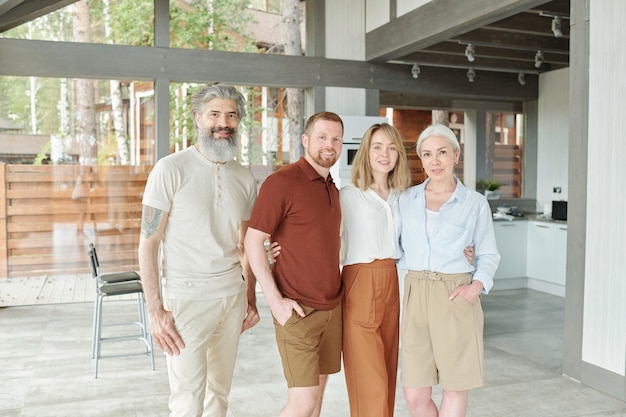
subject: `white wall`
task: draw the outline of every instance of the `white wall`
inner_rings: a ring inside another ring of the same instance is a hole
[[[411,11],[433,0],[397,0],[397,15],[398,17]]]
[[[366,91],[363,89],[348,88],[330,87],[326,87],[326,110],[340,114],[351,115],[366,115]]]
[[[547,203],[551,207],[552,200],[567,200],[568,174],[569,93],[569,68],[540,74],[539,82],[538,117],[537,184],[537,210],[542,211]],[[553,187],[561,187],[561,194],[553,193]]]
[[[344,0],[340,1],[326,1],[326,42],[325,46],[327,58],[356,60],[365,61],[365,0]],[[366,115],[366,90],[362,89],[331,87],[325,87],[325,110],[348,115]]]
[[[390,4],[389,0],[366,0],[366,31],[368,32],[389,22],[390,18]]]
[[[365,61],[365,0],[353,0],[331,1],[327,0],[325,4],[326,12],[326,38],[325,49],[327,58],[336,59],[343,59]]]
[[[626,27],[623,23],[626,18],[626,11],[623,0],[605,0],[601,2],[590,2],[589,128],[588,137],[588,169],[585,274],[583,322],[583,361],[624,376],[626,365],[626,264],[626,217],[623,210],[626,205],[626,165],[623,160],[626,156],[626,89],[626,46],[620,40],[626,39]]]

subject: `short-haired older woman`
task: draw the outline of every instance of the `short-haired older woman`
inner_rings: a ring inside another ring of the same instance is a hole
[[[401,195],[399,202],[401,222],[401,240],[402,256],[399,267],[408,270],[405,283],[401,329],[402,347],[402,382],[409,413],[414,417],[461,417],[466,415],[469,390],[483,385],[483,316],[480,297],[491,289],[500,257],[497,250],[490,207],[484,196],[465,187],[455,175],[454,166],[459,162],[460,150],[456,135],[445,125],[431,125],[421,133],[416,146],[416,150],[428,177],[424,183],[410,188]],[[439,410],[432,398],[432,387],[441,383],[443,394]],[[463,253],[468,245],[474,246],[474,265],[468,263]]]

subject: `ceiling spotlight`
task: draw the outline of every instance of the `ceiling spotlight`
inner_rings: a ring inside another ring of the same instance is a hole
[[[411,73],[413,78],[416,79],[419,77],[420,72],[420,68],[418,64],[416,63],[414,63],[411,69]]]
[[[542,66],[544,58],[543,53],[541,50],[538,50],[535,56],[535,66],[536,68],[540,68]]]
[[[474,82],[475,78],[475,71],[473,67],[471,67],[468,69],[467,76],[469,82]]]
[[[519,72],[518,76],[518,80],[519,84],[523,86],[524,85],[526,84],[525,78],[525,74],[523,72]]]
[[[471,44],[468,44],[465,50],[465,55],[470,63],[475,61],[475,54],[474,45],[470,43]]]
[[[563,33],[561,29],[562,23],[562,18],[559,16],[555,16],[552,21],[551,28],[552,31],[555,37],[559,38],[563,36]]]

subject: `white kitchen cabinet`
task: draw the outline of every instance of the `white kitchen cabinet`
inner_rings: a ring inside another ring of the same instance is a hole
[[[566,274],[567,252],[567,225],[562,224],[558,224],[556,227],[556,234],[555,257],[555,279],[558,284],[565,286],[566,282]]]
[[[528,227],[528,244],[527,273],[528,277],[548,282],[552,282],[554,273],[554,248],[555,242],[550,224],[543,222],[529,222]]]
[[[493,279],[504,279],[521,278],[526,277],[527,251],[527,221],[496,221],[494,224],[494,230],[498,249],[501,259],[497,270]]]
[[[557,295],[564,296],[565,277],[567,227],[565,224],[557,223],[530,221],[528,224],[527,247],[527,275],[529,279],[528,288],[537,289]]]

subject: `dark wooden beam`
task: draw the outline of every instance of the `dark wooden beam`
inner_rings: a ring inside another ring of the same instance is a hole
[[[8,1],[0,5],[1,9],[3,5],[7,10],[0,11],[0,33],[8,30],[64,7],[77,1],[78,0],[27,0],[23,1]]]
[[[545,0],[477,0],[469,1],[447,0],[432,0],[413,11],[403,15],[380,27],[366,34],[366,61],[386,61],[396,59],[416,50],[422,49],[513,15],[545,3]]]
[[[569,39],[566,37],[557,38],[553,36],[522,34],[514,32],[509,32],[501,30],[493,30],[487,27],[478,29],[466,33],[451,37],[450,41],[456,41],[478,45],[482,45],[503,48],[533,51],[540,50],[553,53],[560,53],[567,54],[569,51]]]
[[[451,98],[431,97],[427,97],[417,94],[402,92],[394,92],[382,91],[380,94],[380,107],[391,107],[401,109],[417,109],[428,110],[439,109],[459,111],[472,110],[481,110],[496,112],[523,112],[523,103],[515,102],[491,101],[471,101]]]
[[[530,12],[541,13],[546,13],[563,16],[568,16],[569,18],[571,8],[570,4],[570,0],[554,0],[543,4],[539,6],[534,7],[528,11]]]
[[[554,36],[551,29],[552,18],[533,13],[524,12],[501,20],[485,26],[485,28],[502,30],[524,34],[538,35],[542,35],[550,37]],[[562,28],[563,36],[569,38],[569,21],[565,20],[563,23]]]
[[[526,59],[511,59],[506,56],[501,55],[496,57],[491,57],[487,55],[482,55],[476,54],[475,62],[469,62],[464,55],[459,55],[439,54],[428,51],[423,51],[408,55],[404,58],[409,61],[418,63],[421,66],[426,66],[467,69],[471,66],[477,70],[512,72],[538,73],[567,67],[567,64],[544,64],[539,68],[535,68],[534,53]]]
[[[242,53],[115,45],[0,39],[0,75],[108,79],[145,80],[165,79],[200,83],[218,80],[238,85],[249,85],[304,88],[320,86],[326,86],[411,92],[425,96],[453,97],[471,100],[496,100],[520,102],[537,99],[537,83],[531,80],[521,89],[516,74],[478,72],[475,83],[468,83],[465,70],[441,68],[425,68],[417,81],[411,75],[410,66],[308,57]]]
[[[532,50],[508,49],[496,47],[489,45],[482,45],[475,47],[475,58],[487,58],[519,61],[532,62],[534,63],[536,51]],[[467,44],[456,42],[443,42],[425,49],[419,52],[424,53],[442,55],[452,55],[465,57],[464,51]],[[542,51],[544,56],[543,62],[553,64],[555,68],[561,68],[569,66],[569,56],[565,54]],[[409,54],[404,57],[407,61],[416,61],[413,58],[416,54]]]

